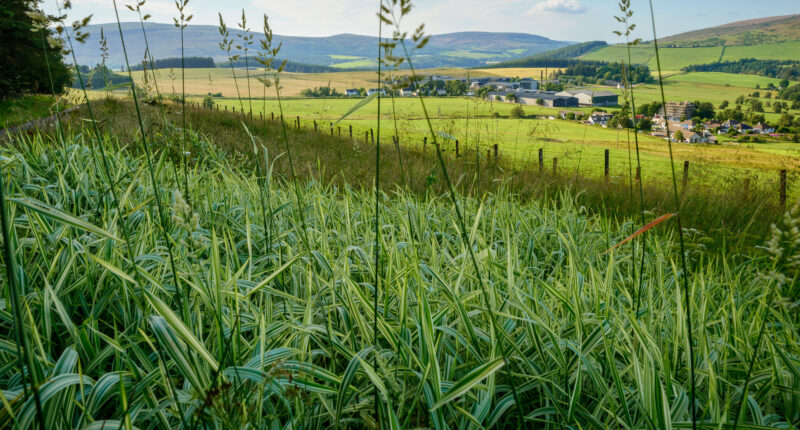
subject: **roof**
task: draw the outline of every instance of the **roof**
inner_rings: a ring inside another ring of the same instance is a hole
[[[608,91],[604,91],[600,90],[600,91],[588,89],[580,89],[576,90],[566,90],[561,93],[567,93],[572,95],[585,94],[589,95],[593,97],[607,97],[612,96],[619,97],[619,95],[615,93]]]
[[[546,100],[550,100],[567,99],[571,97],[561,95],[542,93],[522,93],[517,97],[524,98],[539,99]]]

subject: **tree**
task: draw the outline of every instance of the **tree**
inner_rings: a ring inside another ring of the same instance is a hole
[[[517,96],[513,93],[509,93],[505,95],[505,100],[509,102],[514,103],[517,101]]]
[[[720,105],[719,108],[721,109],[725,109],[729,106],[729,102],[728,100],[724,100]]]
[[[653,125],[652,121],[648,119],[644,118],[639,120],[638,119],[637,128],[640,130],[644,130],[642,131],[648,132],[652,129]]]
[[[59,94],[71,79],[70,73],[63,61],[60,41],[53,36],[48,28],[51,18],[44,15],[37,7],[37,1],[27,0],[4,0],[0,4],[0,65],[0,99],[28,92],[51,93],[51,80],[48,71],[48,61],[52,77],[52,86]]]
[[[513,118],[524,118],[525,114],[524,110],[521,105],[516,105],[511,109],[509,117]]]
[[[694,115],[695,116],[701,119],[712,119],[715,115],[715,110],[713,104],[708,102],[702,102],[696,101],[695,104],[697,108]]]
[[[781,113],[783,110],[782,105],[779,103],[775,103],[773,107],[774,112],[777,113]]]
[[[782,79],[779,85],[781,89],[783,89],[788,88],[790,84],[789,80],[785,79]]]
[[[447,91],[448,95],[455,96],[460,96],[465,94],[467,89],[466,83],[464,81],[456,80],[451,80],[446,82],[445,88]]]
[[[683,142],[685,139],[684,134],[679,130],[674,134],[674,138],[676,141]]]

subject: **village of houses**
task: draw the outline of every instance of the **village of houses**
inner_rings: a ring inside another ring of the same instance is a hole
[[[486,100],[501,102],[552,108],[592,107],[599,108],[587,116],[580,112],[560,111],[558,116],[547,116],[550,120],[560,119],[565,120],[574,118],[586,124],[607,128],[614,114],[605,112],[602,107],[619,107],[619,95],[611,91],[588,88],[581,88],[558,91],[540,90],[540,82],[532,78],[515,79],[502,77],[469,79],[444,76],[429,76],[419,85],[420,89],[405,87],[396,92],[402,97],[417,96],[422,91],[423,95],[444,96],[456,94],[448,94],[446,83],[450,81],[462,82],[466,90],[464,95],[473,97],[477,94],[486,94]],[[666,109],[662,107],[659,113],[650,118],[637,114],[637,122],[643,119],[651,120],[652,128],[648,130],[639,130],[652,136],[667,139],[667,128],[671,139],[687,143],[708,144],[718,143],[716,135],[729,133],[732,129],[741,134],[771,134],[775,132],[775,128],[763,123],[750,125],[745,123],[731,120],[720,123],[716,121],[699,122],[691,121],[697,108],[693,102],[667,102]],[[357,95],[359,90],[347,89],[347,95]],[[368,89],[367,96],[379,91],[379,89]],[[549,80],[545,83],[559,84],[559,80]],[[479,90],[487,87],[489,92]],[[386,94],[385,90],[380,90],[382,95]],[[618,82],[616,88],[621,86]]]

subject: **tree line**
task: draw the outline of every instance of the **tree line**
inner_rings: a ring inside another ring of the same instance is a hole
[[[141,71],[146,66],[148,69],[153,68],[161,69],[172,68],[182,68],[182,61],[181,57],[167,57],[169,58],[156,59],[152,65],[149,61],[144,64],[140,63],[132,66],[130,70],[137,71]],[[195,56],[191,57],[186,57],[182,60],[185,68],[215,68],[216,65],[212,57],[202,57]]]
[[[31,92],[61,92],[65,86],[69,84],[71,78],[69,68],[63,63],[62,46],[59,40],[51,35],[49,28],[52,17],[45,16],[36,6],[38,2],[28,0],[3,0],[0,4],[0,53],[0,99]]]
[[[584,84],[602,84],[608,81],[613,81],[622,82],[629,79],[631,83],[636,84],[654,82],[649,67],[645,65],[637,65],[627,66],[622,63],[612,63],[592,61],[579,61],[565,66],[564,70],[556,73],[555,75],[562,79],[572,78],[580,81]],[[629,76],[626,80],[626,74]]]
[[[688,72],[718,72],[756,75],[775,78],[785,80],[800,80],[800,61],[790,60],[762,60],[751,58],[745,58],[733,61],[685,66],[682,70]]]

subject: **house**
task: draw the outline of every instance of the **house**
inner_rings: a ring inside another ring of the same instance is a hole
[[[677,141],[679,140],[675,136],[679,131],[683,136],[681,142],[699,144],[712,143],[716,143],[716,137],[706,131],[698,132],[691,131],[684,128],[680,125],[674,125],[670,124],[670,136]]]
[[[614,116],[610,114],[597,112],[592,114],[588,120],[590,124],[597,125],[606,126],[613,117]]]
[[[753,131],[757,132],[761,134],[766,134],[773,133],[775,132],[775,128],[768,125],[764,123],[759,122],[752,127]]]
[[[446,96],[447,94],[447,90],[442,88],[436,90],[436,94],[440,96]]]
[[[411,88],[403,88],[398,92],[400,92],[400,96],[408,97],[409,96],[413,96],[414,94],[414,90]]]
[[[557,93],[556,95],[570,97],[576,97],[579,101],[579,105],[584,106],[615,106],[619,104],[619,97],[617,94],[607,91],[597,91],[589,89],[580,89],[576,90],[568,90]]]
[[[369,89],[367,92],[367,96],[371,95],[380,91],[380,95],[385,97],[386,93],[384,89],[379,89],[375,88],[373,89]]]
[[[535,105],[549,107],[577,107],[579,103],[578,99],[576,97],[568,96],[562,96],[555,94],[550,94],[542,92],[532,93],[525,92],[517,94],[517,102],[524,105]]]
[[[355,96],[360,96],[360,93],[358,89],[346,89],[346,93],[345,91],[346,96],[352,97]]]

